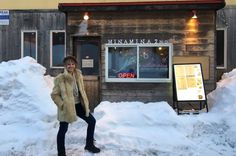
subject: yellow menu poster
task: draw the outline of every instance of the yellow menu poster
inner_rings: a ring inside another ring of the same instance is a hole
[[[180,101],[202,101],[206,100],[202,73],[201,64],[176,64],[174,65],[174,69],[175,83],[177,100]]]

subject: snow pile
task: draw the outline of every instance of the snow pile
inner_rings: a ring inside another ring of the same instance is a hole
[[[95,115],[98,120],[97,127],[98,139],[106,149],[110,149],[108,151],[116,150],[120,155],[155,155],[164,153],[179,154],[181,149],[177,150],[176,149],[180,148],[190,142],[185,137],[186,133],[183,128],[183,124],[181,122],[179,118],[167,102],[151,103],[145,104],[141,102],[128,102],[112,103],[105,101],[98,106],[95,111]],[[173,140],[177,145],[173,146]],[[175,138],[174,140],[171,139]]]
[[[95,136],[97,146],[101,147],[101,153],[95,155],[106,156],[169,156],[181,156],[185,155],[198,156],[206,155],[209,156],[220,156],[224,155],[231,156],[235,155],[236,151],[236,109],[235,105],[236,93],[236,69],[231,72],[224,74],[222,80],[218,82],[216,89],[208,95],[208,102],[212,107],[208,113],[202,113],[198,115],[177,115],[170,105],[165,101],[149,103],[145,104],[141,102],[122,102],[112,103],[108,101],[104,101],[95,109],[94,114],[97,121]],[[33,58],[27,57],[24,58],[0,63],[0,156],[56,156],[56,137],[58,129],[58,122],[56,118],[56,107],[50,97],[50,95],[53,85],[53,78],[49,76],[44,76],[46,69],[37,63]],[[93,156],[84,150],[87,125],[81,119],[70,125],[66,137],[66,145],[67,155],[72,156],[84,155],[85,156]]]
[[[37,63],[32,57],[26,57],[19,60],[15,60],[6,62],[2,62],[0,65],[0,139],[1,137],[0,146],[0,155],[13,155],[13,153],[17,153],[20,155],[25,155],[29,154],[34,155],[40,151],[32,147],[36,144],[40,146],[44,146],[48,144],[47,139],[49,131],[53,125],[52,123],[55,122],[56,116],[56,111],[55,107],[50,100],[51,100],[50,96],[51,88],[49,88],[48,81],[52,81],[49,76],[45,77],[44,76],[46,69],[42,66]],[[24,150],[21,152],[17,151],[19,150]],[[11,150],[10,152],[7,150]]]
[[[103,101],[95,110],[95,115],[98,120],[96,130],[98,135],[96,137],[100,146],[103,148],[103,155],[107,155],[116,156],[120,155],[124,156],[129,155],[167,156],[178,155],[176,156],[187,155],[197,156],[206,155],[212,156],[227,155],[231,155],[236,152],[235,148],[236,144],[236,137],[233,136],[235,128],[231,129],[232,124],[224,121],[224,117],[218,118],[219,114],[211,112],[198,115],[182,115],[178,116],[173,110],[168,103],[164,102],[152,103],[145,104],[140,102],[129,102],[111,103],[107,101]]]
[[[217,112],[232,112],[232,110],[235,114],[236,106],[236,69],[235,69],[228,73],[224,73],[221,80],[218,82],[217,83],[217,87],[215,90],[208,94],[208,102],[210,106],[214,106],[212,109],[212,111]]]

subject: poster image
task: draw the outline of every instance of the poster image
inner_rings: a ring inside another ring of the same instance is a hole
[[[174,65],[174,69],[175,83],[177,100],[180,101],[201,101],[206,100],[204,86],[203,81],[203,77],[202,73],[201,64],[176,64]]]

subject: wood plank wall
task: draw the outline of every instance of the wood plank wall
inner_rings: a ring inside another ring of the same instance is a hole
[[[24,10],[18,11],[10,10],[10,24],[5,26],[0,26],[0,61],[4,61],[18,59],[21,57],[21,30],[37,30],[38,36],[38,63],[42,64],[43,66],[47,68],[47,73],[57,73],[57,70],[52,70],[48,67],[50,67],[50,30],[65,30],[65,14],[56,10]]]
[[[236,36],[236,6],[232,6],[232,7],[225,8],[225,13],[227,25],[227,51],[228,69],[227,71],[231,71],[232,69],[236,68]]]
[[[203,10],[197,11],[198,21],[196,27],[196,31],[192,29],[191,23],[189,23],[192,16],[192,11],[180,11],[172,10],[168,11],[156,11],[136,12],[134,11],[130,12],[126,11],[120,12],[100,12],[90,13],[90,18],[88,21],[85,33],[79,31],[82,21],[83,13],[68,13],[68,26],[67,35],[69,36],[67,42],[70,43],[73,35],[77,35],[81,36],[85,35],[94,36],[101,36],[102,42],[101,54],[102,58],[101,63],[102,69],[101,82],[102,80],[101,100],[116,101],[132,101],[136,100],[146,102],[166,100],[164,101],[172,102],[172,83],[105,83],[105,45],[108,39],[128,39],[132,38],[136,39],[152,39],[156,38],[162,40],[167,40],[171,43],[173,43],[173,56],[209,56],[210,59],[209,66],[210,71],[209,78],[205,83],[207,93],[215,88],[215,10]],[[68,44],[68,50],[71,51],[72,46]]]
[[[83,76],[84,80],[84,84],[86,93],[88,97],[90,110],[93,111],[96,106],[100,103],[100,98],[99,85],[100,85],[99,83],[98,76],[94,76],[90,75],[91,76],[86,75],[85,77],[85,75]]]
[[[228,6],[220,10],[218,10],[217,17],[217,21],[216,19],[217,24],[217,28],[225,28],[227,31],[227,46],[227,68],[225,69],[217,69],[217,80],[220,80],[223,73],[228,72],[229,72],[235,68],[236,68],[236,60],[235,62],[236,56],[236,17],[236,6],[234,5],[230,6]]]

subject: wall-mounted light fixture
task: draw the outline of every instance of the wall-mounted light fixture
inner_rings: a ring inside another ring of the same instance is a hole
[[[88,12],[85,12],[83,18],[85,19],[83,20],[88,20],[89,18]]]
[[[197,19],[198,18],[196,14],[196,10],[192,10],[193,16],[192,17],[193,19]]]

